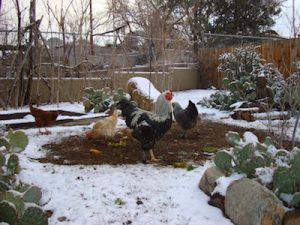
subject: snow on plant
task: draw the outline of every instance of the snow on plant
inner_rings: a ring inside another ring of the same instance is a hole
[[[274,68],[274,65],[269,63],[269,64],[264,65],[261,70],[261,74],[265,76],[267,79],[267,84],[272,90],[274,94],[274,99],[273,99],[275,107],[276,107],[280,106],[281,100],[283,96],[286,83],[283,76],[275,66]]]
[[[262,67],[261,60],[258,54],[253,46],[249,46],[244,48],[236,48],[233,52],[229,53],[222,54],[219,58],[220,64],[217,69],[224,74],[223,84],[225,89],[230,92],[218,92],[212,95],[210,99],[204,99],[200,104],[207,106],[211,106],[223,110],[228,110],[230,105],[236,102],[241,101],[250,101],[255,100],[256,94],[255,95],[256,82],[256,78],[260,72]]]
[[[264,75],[267,79],[267,84],[272,90],[274,94],[274,106],[278,107],[282,98],[285,86],[285,82],[282,74],[271,64],[262,65],[263,60],[255,50],[256,48],[252,46],[242,48],[238,48],[233,51],[234,52],[221,54],[219,58],[220,64],[217,69],[224,74],[223,85],[227,92],[221,91],[214,93],[210,98],[206,98],[199,102],[202,106],[217,108],[221,110],[229,110],[231,105],[237,102],[246,101],[254,101],[256,98],[256,78],[261,75]]]
[[[10,130],[6,136],[1,135],[0,140],[0,149],[1,147],[0,156],[0,221],[10,224],[22,224],[26,225],[33,224],[47,225],[48,221],[46,214],[39,205],[42,195],[41,188],[23,183],[18,179],[17,175],[19,172],[19,159],[17,153],[18,153],[24,150],[28,143],[28,139],[24,132]]]
[[[235,132],[228,132],[226,135],[227,142],[232,145],[232,148],[225,150],[218,151],[215,156],[214,161],[217,167],[224,171],[229,175],[236,173],[244,174],[247,178],[255,178],[263,185],[264,185],[270,189],[285,202],[290,206],[300,206],[300,151],[298,148],[294,148],[291,152],[281,149],[277,150],[270,138],[267,137],[263,143],[260,143],[255,135],[249,132],[245,132],[242,139],[239,134]],[[286,198],[286,195],[290,195],[290,198]],[[287,199],[291,199],[288,202]]]
[[[122,88],[120,88],[116,90],[112,90],[108,87],[107,87],[100,89],[95,89],[92,87],[86,87],[84,91],[84,100],[83,104],[84,106],[85,112],[89,112],[93,109],[94,113],[103,112],[108,109],[113,105],[113,103],[118,101],[122,99],[123,98],[127,98],[127,94],[124,92]]]

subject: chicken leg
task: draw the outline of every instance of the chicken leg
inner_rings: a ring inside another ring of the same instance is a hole
[[[152,149],[149,150],[150,156],[150,162],[154,163],[159,162],[159,159],[156,158],[154,154]]]

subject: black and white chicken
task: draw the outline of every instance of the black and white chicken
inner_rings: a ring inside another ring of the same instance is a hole
[[[126,99],[122,99],[117,105],[117,108],[121,110],[122,115],[125,119],[126,124],[132,131],[132,136],[141,143],[141,147],[143,151],[143,162],[147,163],[145,151],[149,151],[150,155],[150,162],[155,162],[159,161],[154,157],[153,149],[157,141],[162,138],[167,131],[171,128],[172,122],[172,105],[170,101],[172,100],[173,96],[172,92],[168,90],[162,93],[158,98],[155,105],[163,107],[162,113],[158,113],[146,111],[140,109],[132,102]],[[159,111],[157,106],[155,111]]]
[[[198,118],[198,111],[196,106],[193,102],[189,100],[189,104],[188,105],[184,110],[177,101],[172,103],[174,117],[176,121],[180,127],[183,131],[183,133],[181,137],[184,138],[186,137],[187,130],[194,128],[196,126]]]

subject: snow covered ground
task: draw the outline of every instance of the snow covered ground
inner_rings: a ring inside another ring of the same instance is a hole
[[[37,185],[43,189],[43,201],[46,209],[54,210],[49,220],[49,225],[84,225],[104,225],[108,224],[119,225],[127,224],[146,225],[185,225],[221,225],[233,224],[225,218],[220,210],[207,204],[208,198],[198,187],[199,181],[206,168],[213,164],[209,162],[191,171],[169,167],[162,167],[150,165],[130,165],[112,166],[108,165],[86,166],[61,166],[49,164],[42,164],[34,160],[45,153],[41,146],[48,142],[58,140],[63,137],[82,133],[87,126],[78,126],[68,127],[59,126],[48,129],[53,133],[47,136],[38,134],[38,129],[30,129],[24,130],[29,137],[29,143],[26,149],[20,154],[21,168],[20,177],[22,181]],[[232,120],[227,113],[212,109],[203,108],[198,105],[198,109],[202,118],[247,127],[266,129],[267,121],[259,121],[251,122]],[[212,94],[214,90],[191,90],[174,93],[174,101],[178,101],[184,108],[188,103],[189,99],[195,102]],[[48,109],[60,109],[84,113],[82,104],[62,103],[58,105],[48,105],[41,108]],[[19,110],[11,109],[0,113],[29,111],[27,107]],[[34,121],[30,115],[14,122]],[[124,124],[123,120],[119,120],[118,125]],[[83,117],[91,117],[96,115],[92,114]],[[2,123],[9,123],[9,121],[2,121]],[[298,129],[297,138],[300,134]],[[60,116],[59,119],[66,118]]]

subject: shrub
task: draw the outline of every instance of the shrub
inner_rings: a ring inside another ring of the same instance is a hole
[[[256,100],[256,78],[260,75],[265,75],[267,79],[267,85],[272,89],[274,96],[274,102],[276,106],[280,106],[281,102],[280,102],[284,92],[285,82],[282,74],[271,64],[262,65],[261,62],[264,61],[255,50],[254,46],[247,46],[249,47],[235,49],[232,53],[228,53],[222,54],[219,58],[220,64],[218,67],[218,71],[224,73],[223,85],[226,91],[219,91],[207,98],[206,98],[198,103],[203,106],[216,108],[222,110],[229,110],[232,104],[241,101],[250,102]]]

